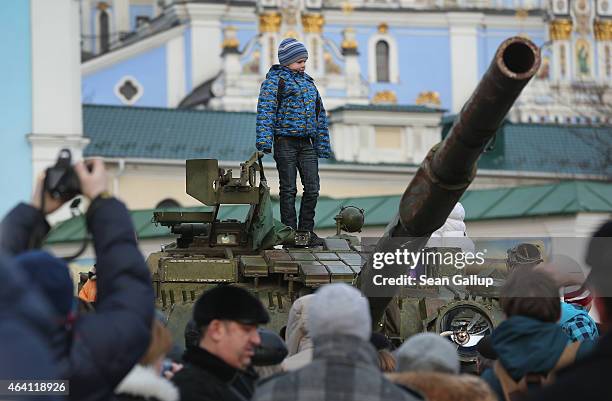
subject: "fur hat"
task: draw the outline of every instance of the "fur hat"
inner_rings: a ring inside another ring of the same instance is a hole
[[[335,283],[326,285],[319,289],[307,306],[309,315],[307,322],[308,329],[313,339],[325,334],[350,335],[360,338],[365,341],[369,341],[371,333],[371,319],[368,300],[356,289],[344,283]]]
[[[235,321],[246,324],[266,324],[269,320],[269,316],[259,299],[254,296],[246,290],[235,286],[227,285],[220,285],[203,293],[197,301],[193,310],[193,319],[199,327],[205,326],[214,319]]]
[[[306,47],[300,42],[295,39],[291,38],[285,38],[280,44],[278,50],[278,57],[280,65],[286,66],[291,64],[301,59],[308,59],[308,53]]]
[[[397,352],[397,368],[399,372],[412,371],[423,371],[453,373],[459,373],[460,369],[460,363],[456,348],[449,340],[436,334],[430,333],[420,333],[411,337],[403,343]]]
[[[71,310],[74,300],[74,289],[73,284],[67,264],[63,260],[43,251],[31,251],[19,255],[15,257],[15,261],[27,272],[29,281],[39,287],[42,292],[48,301],[54,308],[60,317],[67,317]]]

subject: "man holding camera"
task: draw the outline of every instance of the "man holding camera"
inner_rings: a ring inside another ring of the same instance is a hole
[[[51,350],[60,373],[59,378],[70,380],[70,400],[106,400],[112,398],[113,390],[145,352],[149,344],[153,314],[153,293],[149,271],[138,248],[135,234],[127,208],[107,192],[108,179],[102,160],[94,160],[86,166],[82,161],[73,166],[78,180],[81,193],[91,201],[86,216],[87,228],[92,234],[97,260],[97,273],[98,287],[96,311],[76,318],[63,332],[62,338],[52,340]],[[45,180],[42,175],[38,180],[31,204],[18,204],[3,220],[0,231],[0,247],[3,252],[16,255],[38,247],[49,230],[45,216],[61,207],[67,200],[63,197],[53,198],[45,187]]]

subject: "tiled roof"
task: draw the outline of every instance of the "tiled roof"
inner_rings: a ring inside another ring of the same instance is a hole
[[[235,112],[93,105],[83,105],[84,134],[92,141],[85,150],[85,156],[168,159],[215,158],[225,161],[245,161],[255,149],[254,145],[256,114],[249,112]],[[596,175],[612,177],[612,126],[594,127],[580,125],[530,124],[504,122],[491,149],[480,158],[479,167],[484,169]],[[394,110],[420,112],[437,111],[424,106],[394,105],[347,105],[335,110]],[[444,117],[442,131],[443,135],[447,133],[453,119]],[[320,160],[322,164],[339,162],[333,160]]]
[[[479,161],[479,168],[512,171],[523,171],[594,175],[612,177],[612,126],[598,126],[576,125],[529,123],[512,123],[506,120],[498,132],[489,150],[483,154]],[[442,135],[446,136],[456,116],[445,116],[442,120]]]
[[[461,201],[466,211],[466,220],[482,220],[506,218],[529,217],[548,215],[555,215],[574,214],[580,212],[612,212],[612,183],[580,181],[570,181],[554,184],[469,191],[465,194]]]
[[[84,134],[92,140],[83,153],[87,156],[168,159],[215,158],[226,161],[236,161],[247,160],[254,150],[256,113],[238,112],[203,111],[175,109],[88,105],[83,106]]]
[[[581,212],[595,212],[612,213],[612,183],[569,181],[555,184],[495,189],[475,190],[467,191],[461,201],[466,211],[466,220],[471,221],[574,214]],[[393,218],[397,210],[401,196],[379,196],[344,198],[320,198],[317,204],[315,225],[317,229],[330,229],[335,227],[334,217],[342,206],[354,205],[365,210],[365,226],[375,227],[384,226]],[[55,226],[47,239],[48,244],[79,241],[83,238],[85,231],[82,218],[73,218]],[[167,228],[154,225],[151,221],[153,209],[130,211],[139,239],[146,239],[171,236]],[[236,219],[243,220],[248,210],[248,205],[226,205],[220,209],[219,219]],[[274,216],[280,216],[278,200],[273,200]],[[187,209],[190,210],[205,210],[206,207]]]
[[[596,127],[575,125],[531,124],[522,123],[518,124],[506,123],[503,127],[504,155],[504,162],[498,167],[493,164],[492,167],[513,170],[542,171],[604,175],[612,177],[612,126],[602,127]]]

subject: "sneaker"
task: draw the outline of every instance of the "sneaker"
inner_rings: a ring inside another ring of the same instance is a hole
[[[325,240],[324,239],[319,237],[315,232],[310,232],[310,237],[309,246],[311,247],[318,246],[322,246],[325,244]]]

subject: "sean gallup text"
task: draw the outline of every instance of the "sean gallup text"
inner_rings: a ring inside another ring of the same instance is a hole
[[[412,277],[406,273],[397,277],[386,277],[382,275],[375,275],[373,278],[373,284],[377,286],[399,286],[403,287],[410,286],[444,286],[448,285],[461,286],[484,286],[488,287],[494,285],[494,279],[490,277],[480,277],[476,275],[468,275],[464,276],[459,274],[445,277],[438,277],[434,278],[423,275],[416,277]]]

